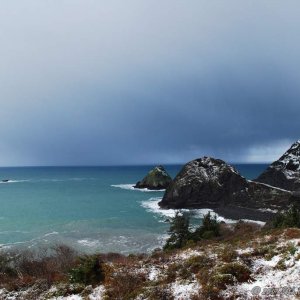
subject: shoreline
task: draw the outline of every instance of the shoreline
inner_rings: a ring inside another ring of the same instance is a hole
[[[221,207],[217,208],[214,208],[213,211],[225,218],[228,219],[235,219],[233,220],[245,219],[249,221],[249,222],[253,221],[266,222],[272,220],[275,215],[275,213],[274,212],[266,211],[262,211],[255,209],[240,207]]]
[[[250,222],[252,221],[257,222],[267,222],[273,219],[276,213],[275,211],[263,211],[258,209],[250,208],[235,206],[226,206],[219,207],[206,205],[202,207],[183,207],[185,208],[161,207],[158,203],[159,208],[166,211],[169,210],[199,210],[199,211],[207,209],[212,211],[222,218],[226,219],[231,220],[237,221],[242,219],[246,220]]]

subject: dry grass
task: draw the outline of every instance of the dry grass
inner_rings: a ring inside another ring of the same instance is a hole
[[[231,262],[236,259],[238,255],[236,250],[235,249],[232,245],[225,244],[225,246],[219,251],[218,252],[218,256],[223,262],[227,262],[227,263]]]
[[[68,270],[75,264],[76,252],[67,246],[63,245],[60,245],[49,249],[44,248],[33,251],[25,251],[10,253],[1,253],[0,258],[2,271],[0,275],[1,282],[0,287],[4,287],[9,290],[15,290],[33,285],[37,282],[42,282],[45,286],[50,287],[55,282],[64,282],[68,280]]]
[[[106,285],[106,295],[108,299],[121,300],[126,300],[133,299],[140,294],[141,294],[146,281],[146,274],[142,272],[136,273],[125,269],[125,270],[114,273],[108,281]]]
[[[287,239],[299,239],[300,237],[300,229],[298,228],[289,228],[287,229],[286,229],[284,233],[284,237]]]

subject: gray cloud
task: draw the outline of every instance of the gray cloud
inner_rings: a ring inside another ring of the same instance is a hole
[[[231,161],[268,161],[274,159],[294,140],[299,138],[300,112],[299,89],[300,69],[298,56],[300,51],[300,45],[298,35],[300,6],[297,1],[237,1],[131,1],[81,1],[77,0],[47,1],[29,1],[20,2],[10,1],[1,4],[0,19],[0,134],[1,140],[0,151],[0,165],[66,165],[164,163],[182,162],[204,155],[212,155]]]

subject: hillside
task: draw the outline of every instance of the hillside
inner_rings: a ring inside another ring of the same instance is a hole
[[[234,225],[222,224],[221,229],[222,233],[221,237],[202,241],[178,250],[170,251],[157,250],[150,254],[131,255],[125,256],[113,253],[87,257],[81,261],[81,268],[77,266],[77,270],[85,272],[86,277],[81,277],[82,283],[70,282],[70,278],[59,272],[50,280],[41,275],[37,279],[29,275],[30,265],[27,265],[27,274],[20,270],[16,280],[10,281],[2,275],[0,295],[1,299],[50,299],[71,300],[88,299],[92,300],[109,299],[134,299],[138,300],[147,299],[237,299],[299,299],[298,287],[300,280],[300,229],[293,228],[283,229],[263,229],[256,224],[240,222]],[[90,275],[91,265],[85,262],[92,261],[95,257],[101,263],[99,277]],[[67,258],[65,256],[58,256],[56,262]],[[66,270],[72,264],[71,260],[65,266]],[[75,272],[73,267],[73,276],[80,274]],[[35,273],[39,269],[35,263]],[[70,259],[70,253],[66,256]]]

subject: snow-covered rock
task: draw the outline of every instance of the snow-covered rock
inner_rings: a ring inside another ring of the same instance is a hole
[[[283,189],[275,188],[269,185],[259,183],[248,180],[239,174],[237,170],[222,160],[209,157],[205,157],[191,161],[186,164],[172,182],[159,205],[164,208],[204,208],[219,209],[220,214],[232,218],[236,218],[254,219],[264,221],[266,219],[259,219],[268,214],[273,214],[273,211],[282,208],[286,208],[290,202],[291,193]],[[265,211],[259,211],[256,209],[265,209]],[[250,210],[255,208],[255,212]]]
[[[290,149],[285,152],[281,157],[270,165],[256,180],[256,181],[292,191],[296,191],[300,190],[300,140],[292,145]]]

